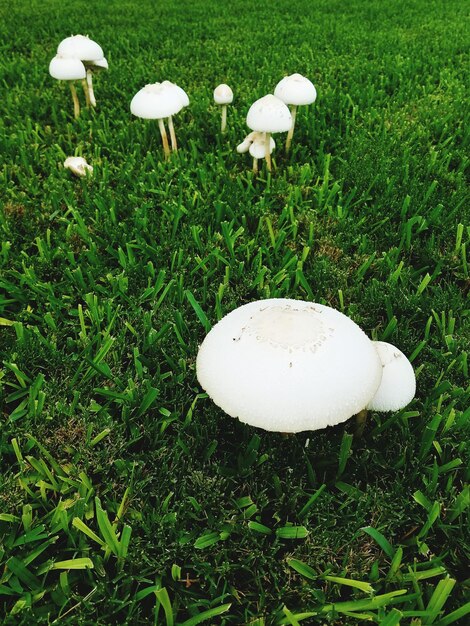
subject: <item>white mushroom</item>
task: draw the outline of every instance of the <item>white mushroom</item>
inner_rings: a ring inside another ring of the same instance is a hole
[[[406,406],[414,397],[416,390],[416,381],[414,371],[410,362],[404,354],[397,348],[389,343],[378,341],[374,341],[373,343],[378,353],[383,369],[381,383],[373,398],[368,402],[367,409],[375,411],[396,411]]]
[[[231,88],[226,84],[221,84],[216,87],[213,94],[214,100],[216,104],[222,107],[221,133],[224,133],[226,129],[227,115],[227,105],[233,103],[233,92]]]
[[[175,84],[169,81],[165,80],[160,84],[165,87],[173,91],[173,92],[178,98],[181,104],[181,108],[187,107],[189,104],[189,98],[186,92],[182,88]],[[173,151],[177,152],[177,143],[176,136],[173,123],[172,114],[168,118],[168,125],[170,133],[171,142],[171,146]]]
[[[286,104],[291,106],[292,124],[287,136],[286,143],[286,152],[289,151],[294,131],[296,116],[298,106],[312,104],[316,99],[317,95],[316,90],[312,82],[308,79],[300,74],[297,73],[292,75],[284,77],[277,85],[273,94],[280,99]]]
[[[232,417],[237,417],[243,422],[271,431],[292,432],[318,429],[343,422],[364,408],[379,388],[382,374],[381,362],[373,343],[353,321],[338,311],[324,305],[287,299],[268,299],[247,304],[231,312],[213,327],[204,340],[198,352],[196,365],[199,382],[216,404]]]
[[[93,173],[93,167],[87,163],[87,161],[82,157],[67,157],[63,164],[65,169],[70,169],[73,174],[80,177],[84,177]]]
[[[60,55],[56,55],[51,61],[49,67],[49,72],[52,77],[58,80],[64,80],[69,82],[74,105],[74,117],[78,118],[80,111],[80,105],[73,81],[78,80],[84,80],[86,77],[86,72],[85,67],[81,61],[77,59],[64,57]]]
[[[79,35],[75,35],[66,38],[58,45],[57,53],[65,57],[79,59],[84,63],[86,70],[86,80],[82,83],[87,105],[96,106],[96,100],[94,94],[92,82],[92,73],[97,70],[104,69],[108,69],[108,64],[104,56],[101,46],[87,36]]]
[[[265,144],[266,134],[264,133],[254,131],[248,135],[242,143],[237,146],[237,153],[244,153],[248,151],[253,158],[253,171],[256,175],[258,172],[258,159],[265,158],[266,152],[266,146]],[[270,137],[269,153],[271,154],[275,147],[275,143],[274,138]]]
[[[266,147],[265,157],[268,170],[271,171],[270,140],[271,133],[282,132],[288,131],[291,127],[292,123],[292,118],[288,108],[280,99],[270,94],[258,100],[253,103],[248,112],[246,121],[249,128],[256,131],[265,133],[265,149]]]
[[[154,119],[158,120],[165,155],[166,159],[170,156],[170,150],[168,140],[164,123],[164,119],[168,118],[180,111],[183,107],[183,98],[177,89],[169,88],[168,84],[157,83],[147,85],[138,92],[133,98],[130,105],[130,109],[133,115],[145,119]]]

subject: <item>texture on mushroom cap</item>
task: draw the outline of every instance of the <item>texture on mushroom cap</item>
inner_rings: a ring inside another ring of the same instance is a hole
[[[249,128],[255,131],[272,133],[288,131],[291,127],[292,123],[292,119],[291,114],[287,106],[278,98],[271,94],[259,99],[252,104],[247,115],[246,122]]]
[[[246,304],[231,312],[215,325],[205,338],[197,355],[196,368],[199,382],[216,404],[232,417],[237,417],[243,422],[271,431],[294,432],[319,429],[342,422],[364,408],[379,387],[382,369],[377,351],[367,336],[352,320],[332,308],[314,303],[285,299],[270,299]]]
[[[266,153],[266,146],[265,137],[264,133],[257,132],[259,133],[255,133],[255,137],[249,147],[249,152],[251,156],[255,158],[260,159],[264,158]],[[269,142],[269,146],[270,154],[272,153],[275,147],[275,140],[270,136]]]
[[[231,104],[233,100],[233,92],[231,88],[226,84],[219,84],[215,89],[213,93],[214,100],[216,104],[221,105],[227,104]]]
[[[414,371],[410,362],[404,354],[397,348],[389,343],[378,341],[371,342],[375,347],[379,356],[383,368],[381,384],[372,399],[368,402],[367,409],[377,411],[396,411],[406,406],[414,397],[416,390],[416,381]]]
[[[56,55],[51,61],[49,65],[49,72],[52,77],[58,80],[78,80],[86,78],[86,70],[84,65],[81,60],[73,58],[64,57],[60,55]]]
[[[313,103],[316,99],[317,94],[313,83],[307,78],[297,73],[284,77],[277,85],[274,92],[274,95],[288,105],[307,105]]]
[[[133,98],[130,105],[130,109],[132,114],[140,118],[147,119],[161,119],[166,118],[179,112],[184,107],[181,96],[175,89],[170,88],[162,83],[146,84]]]
[[[57,53],[66,57],[79,59],[83,61],[97,61],[103,58],[104,54],[101,46],[87,36],[79,35],[75,35],[65,39],[58,45]]]

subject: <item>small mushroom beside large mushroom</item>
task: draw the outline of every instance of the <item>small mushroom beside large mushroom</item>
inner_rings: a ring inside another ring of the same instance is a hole
[[[320,429],[341,423],[367,409],[386,411],[395,411],[407,405],[414,397],[416,385],[413,369],[406,357],[396,348],[382,342],[371,341],[356,323],[335,309],[319,304],[288,299],[267,299],[246,304],[229,313],[211,329],[199,349],[196,364],[198,381],[215,403],[229,415],[245,423],[270,431],[289,433]]]
[[[221,107],[222,111],[221,122],[221,132],[225,134],[227,123],[227,106],[233,102],[233,91],[228,85],[223,83],[217,86],[213,92],[214,102]]]

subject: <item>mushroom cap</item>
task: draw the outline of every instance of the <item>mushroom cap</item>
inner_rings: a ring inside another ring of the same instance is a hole
[[[291,114],[287,106],[278,98],[271,94],[259,99],[252,104],[247,115],[246,122],[249,128],[256,131],[273,133],[288,131],[292,125],[292,119]]]
[[[257,133],[254,139],[249,147],[249,152],[251,156],[255,158],[260,159],[265,157],[265,138],[264,133]],[[272,153],[275,147],[275,140],[270,136],[270,154]]]
[[[285,299],[267,299],[246,304],[229,313],[211,329],[199,349],[196,364],[198,381],[215,403],[229,415],[249,424],[269,431],[294,432],[319,429],[342,422],[364,408],[379,387],[382,373],[380,359],[372,342],[353,321],[335,309],[315,303]]]
[[[186,92],[180,87],[174,83],[166,80],[161,83],[165,88],[172,89],[178,97],[181,103],[182,107],[187,107],[189,104],[189,98]]]
[[[68,57],[79,59],[83,61],[94,61],[102,59],[104,56],[101,46],[87,36],[79,35],[75,35],[66,38],[58,45],[57,54]]]
[[[63,164],[65,168],[69,169],[76,175],[82,177],[86,176],[88,174],[92,174],[93,170],[93,167],[87,163],[87,161],[82,157],[67,157]]]
[[[219,84],[215,89],[213,93],[214,100],[216,104],[221,105],[231,104],[233,100],[233,92],[231,88],[226,84]]]
[[[257,134],[259,134],[254,131],[253,131],[247,135],[243,141],[243,142],[238,145],[236,149],[238,153],[246,153],[249,149]]]
[[[180,94],[174,89],[170,88],[162,83],[146,84],[133,98],[130,105],[131,114],[144,119],[160,119],[167,118],[179,112],[183,107]]]
[[[104,56],[100,59],[95,61],[91,61],[86,64],[91,67],[90,68],[90,69],[97,70],[107,70],[109,69],[109,65],[107,60]]]
[[[52,77],[59,80],[77,80],[86,78],[86,70],[84,65],[81,60],[73,58],[64,57],[60,55],[56,55],[51,61],[49,65],[49,72]]]
[[[312,82],[307,78],[297,73],[284,77],[277,85],[274,92],[274,95],[288,105],[307,105],[313,103],[316,99],[317,95],[316,90]]]
[[[404,407],[414,398],[416,390],[416,381],[414,371],[410,362],[404,354],[397,348],[389,343],[378,341],[373,341],[372,343],[376,349],[380,359],[383,368],[381,384],[372,399],[368,402],[367,409],[378,411],[396,411]]]

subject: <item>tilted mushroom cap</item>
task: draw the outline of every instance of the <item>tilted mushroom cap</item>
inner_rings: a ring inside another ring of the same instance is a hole
[[[238,145],[236,149],[239,154],[248,152],[249,149],[256,136],[258,133],[254,131],[253,131],[247,135],[243,141],[243,142]]]
[[[164,87],[173,90],[178,97],[181,103],[181,108],[189,106],[189,98],[186,92],[180,87],[174,83],[166,80],[160,84]]]
[[[293,105],[307,105],[313,103],[316,99],[317,94],[313,83],[308,79],[300,74],[297,73],[292,75],[284,77],[277,85],[273,94],[280,99],[286,104]]]
[[[94,70],[101,70],[103,69],[108,70],[109,68],[108,62],[106,58],[102,57],[101,59],[94,61],[89,62],[88,65]]]
[[[94,41],[87,36],[79,35],[75,35],[65,39],[58,45],[57,54],[68,57],[79,59],[83,61],[97,61],[103,58],[104,54],[102,48]]]
[[[226,84],[219,84],[215,89],[213,93],[214,100],[216,104],[220,105],[231,104],[233,100],[233,92],[231,88]]]
[[[288,131],[292,125],[292,119],[291,114],[287,106],[278,98],[270,94],[254,102],[250,108],[247,115],[246,122],[249,128],[256,131],[272,133]]]
[[[200,346],[196,363],[198,381],[215,403],[232,417],[238,417],[241,421],[270,431],[293,432],[318,429],[343,422],[364,408],[379,387],[382,369],[378,354],[372,342],[354,322],[338,311],[319,304],[288,299],[269,299],[246,304],[231,312],[213,327]]]
[[[138,92],[133,98],[130,105],[130,109],[133,115],[145,119],[161,119],[166,118],[179,112],[183,107],[181,96],[175,89],[170,88],[162,83],[155,83],[147,85]]]
[[[78,80],[86,78],[86,70],[84,64],[78,59],[63,57],[57,54],[51,61],[49,67],[49,72],[52,77],[58,80]]]
[[[75,157],[67,157],[63,164],[65,169],[69,169],[77,176],[83,177],[87,175],[93,173],[93,167],[87,163],[84,157]]]
[[[404,354],[397,348],[389,343],[378,341],[371,342],[375,347],[380,358],[383,369],[381,384],[373,397],[367,405],[367,409],[378,411],[395,411],[405,407],[414,397],[416,390],[416,381],[414,371],[410,362]]]
[[[265,137],[264,133],[256,133],[256,134],[254,139],[249,147],[249,151],[251,156],[258,159],[264,158],[266,153]],[[275,140],[270,136],[270,155],[275,147]]]

